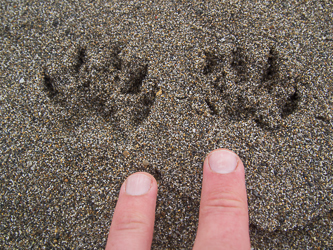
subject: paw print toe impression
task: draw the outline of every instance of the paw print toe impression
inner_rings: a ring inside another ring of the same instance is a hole
[[[209,51],[204,52],[205,58],[205,62],[202,73],[208,79],[210,87],[210,93],[204,98],[208,109],[213,116],[224,116],[228,119],[238,121],[252,119],[261,129],[270,130],[279,129],[283,120],[295,112],[299,107],[299,103],[301,99],[301,95],[298,89],[302,84],[297,78],[283,77],[283,72],[280,72],[279,61],[279,54],[274,47],[270,48],[265,64],[262,72],[258,72],[259,76],[255,79],[250,71],[250,66],[249,57],[244,49],[237,47],[228,55],[224,55],[220,53]]]
[[[158,90],[157,82],[147,81],[148,69],[148,64],[144,61],[136,58],[129,62],[122,59],[120,55],[122,50],[119,46],[112,44],[108,46],[97,47],[91,46],[79,46],[69,51],[62,65],[51,73],[45,68],[42,76],[43,88],[47,95],[53,103],[67,110],[70,116],[91,116],[91,112],[103,118],[104,121],[121,128],[127,128],[129,125],[136,126],[142,123],[149,115],[154,104],[157,90]]]

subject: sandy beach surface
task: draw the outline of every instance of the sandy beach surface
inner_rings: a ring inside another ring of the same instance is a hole
[[[0,249],[104,249],[121,183],[132,173],[145,170],[155,176],[159,186],[156,211],[155,230],[152,249],[191,249],[196,234],[200,199],[203,160],[211,150],[222,147],[233,150],[240,156],[245,166],[249,208],[251,242],[253,249],[333,249],[332,160],[333,102],[332,59],[333,37],[333,1],[77,1],[34,1],[2,1],[0,9],[0,71],[1,75],[0,108],[1,121],[0,138]]]

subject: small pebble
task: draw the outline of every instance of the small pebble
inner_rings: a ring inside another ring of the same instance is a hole
[[[129,152],[125,150],[123,153],[124,156],[127,157],[131,154]]]
[[[143,162],[142,162],[145,167],[146,167],[150,164],[147,160],[143,160]]]

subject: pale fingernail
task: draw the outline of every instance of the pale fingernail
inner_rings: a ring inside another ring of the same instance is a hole
[[[151,185],[152,181],[150,177],[144,174],[136,174],[129,176],[126,181],[126,184],[125,189],[126,193],[130,195],[137,196],[145,194],[150,190]]]
[[[216,172],[217,173],[225,174],[233,172],[236,168],[238,159],[236,154],[232,153],[231,151],[225,150],[217,150],[208,155],[208,163],[212,171]]]

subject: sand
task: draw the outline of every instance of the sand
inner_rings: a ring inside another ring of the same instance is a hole
[[[129,174],[143,170],[154,175],[159,185],[154,238],[152,249],[191,249],[194,239],[198,222],[203,160],[211,150],[222,147],[235,151],[245,164],[249,209],[251,242],[253,249],[329,249],[333,247],[332,196],[332,170],[333,92],[332,75],[333,7],[331,1],[302,1],[290,3],[259,2],[187,1],[113,1],[47,2],[41,1],[19,2],[8,1],[1,4],[0,47],[1,156],[0,189],[1,214],[0,246],[4,249],[104,249],[120,186]]]

